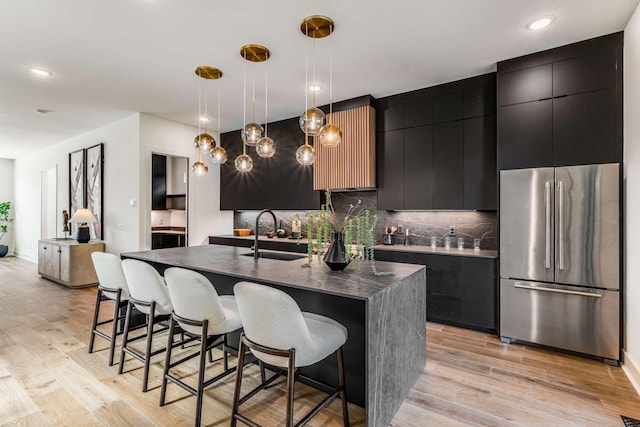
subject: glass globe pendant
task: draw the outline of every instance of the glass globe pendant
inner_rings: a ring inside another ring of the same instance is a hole
[[[335,147],[339,145],[342,141],[342,133],[340,129],[336,126],[332,124],[327,124],[321,128],[317,136],[318,140],[323,146],[328,147]]]
[[[265,136],[258,141],[256,145],[256,151],[259,156],[265,158],[269,158],[273,156],[276,152],[276,146],[274,141],[270,137]]]
[[[313,164],[315,159],[315,154],[314,149],[311,145],[305,144],[299,147],[296,152],[296,158],[299,164],[307,166]]]
[[[226,151],[223,147],[217,146],[213,147],[210,151],[210,157],[212,162],[218,164],[222,164],[226,163],[227,159],[227,155]]]
[[[194,163],[192,167],[192,171],[198,176],[202,176],[208,173],[208,166],[203,162],[199,160],[198,161]]]
[[[303,113],[300,117],[299,122],[300,127],[303,132],[312,136],[317,135],[320,130],[325,124],[325,113],[321,110],[317,108],[310,108]]]
[[[205,128],[205,133],[199,134],[194,140],[194,144],[195,148],[200,150],[206,152],[210,151],[215,145],[215,140],[211,135],[207,134]]]
[[[264,129],[260,124],[254,123],[250,123],[245,125],[241,131],[241,137],[244,143],[249,146],[255,146],[260,139],[263,135]]]
[[[246,154],[242,154],[237,157],[235,161],[235,165],[236,169],[240,172],[248,172],[252,170],[253,166],[253,162],[251,158],[251,157]]]

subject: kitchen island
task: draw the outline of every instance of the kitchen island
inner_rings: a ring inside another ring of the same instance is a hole
[[[311,268],[301,268],[307,261],[306,257],[288,261],[262,258],[255,261],[247,248],[215,245],[165,249],[122,254],[122,258],[132,258],[148,262],[162,273],[167,268],[175,266],[191,269],[202,273],[213,283],[220,295],[232,294],[235,282],[247,280],[279,288],[292,296],[303,310],[328,316],[343,324],[348,329],[349,337],[344,349],[347,396],[349,401],[365,408],[368,426],[387,426],[425,366],[426,360],[426,291],[425,287],[426,271],[424,266],[383,262],[377,263],[378,271],[390,271],[395,275],[375,277],[367,262],[349,266],[342,272],[333,272],[316,258]],[[303,370],[306,376],[330,384],[337,384],[337,366],[335,354],[324,361]]]

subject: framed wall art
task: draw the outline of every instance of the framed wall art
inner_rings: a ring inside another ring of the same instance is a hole
[[[84,166],[85,158],[85,148],[69,153],[69,215],[71,216],[79,209],[84,207],[86,194],[85,189],[85,170]],[[71,224],[71,235],[75,235],[77,232],[77,224]]]
[[[104,161],[103,156],[104,144],[101,143],[86,149],[85,163],[86,175],[86,207],[93,213],[98,222],[90,224],[90,235],[92,240],[102,240],[103,204],[103,165]]]

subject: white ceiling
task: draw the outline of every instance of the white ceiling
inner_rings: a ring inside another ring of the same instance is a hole
[[[107,0],[0,0],[0,158],[16,158],[137,112],[144,112],[188,124],[198,126],[198,90],[201,80],[193,72],[198,65],[213,65],[225,72],[222,80],[209,82],[209,115],[215,117],[216,84],[220,85],[222,101],[221,131],[241,128],[243,121],[242,93],[244,61],[238,51],[246,43],[261,43],[270,49],[273,57],[265,64],[247,64],[248,82],[255,71],[257,92],[256,121],[264,121],[264,65],[269,73],[269,121],[298,116],[304,109],[305,53],[312,43],[299,30],[300,21],[307,15],[322,14],[335,19],[335,32],[331,37],[316,41],[317,79],[326,87],[318,96],[318,104],[328,103],[328,52],[333,49],[335,101],[367,94],[380,97],[493,71],[497,61],[622,30],[640,0],[449,0],[326,0],[321,2],[304,0]],[[526,31],[525,24],[537,16],[555,14],[556,22],[540,32]],[[44,67],[54,74],[45,79],[28,73],[27,67]],[[48,115],[37,115],[36,109],[52,110]]]

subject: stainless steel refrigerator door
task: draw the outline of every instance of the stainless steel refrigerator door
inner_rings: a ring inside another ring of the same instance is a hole
[[[506,338],[511,338],[597,356],[613,360],[619,360],[620,346],[620,332],[619,327],[620,299],[619,292],[597,289],[502,279],[500,283],[500,336]]]
[[[555,214],[556,220],[555,282],[565,284],[613,289],[619,289],[620,271],[619,247],[620,243],[619,200],[619,164],[614,164],[556,167]]]
[[[554,278],[554,201],[554,168],[536,168],[534,169],[506,170],[500,171],[500,277],[553,282]]]

